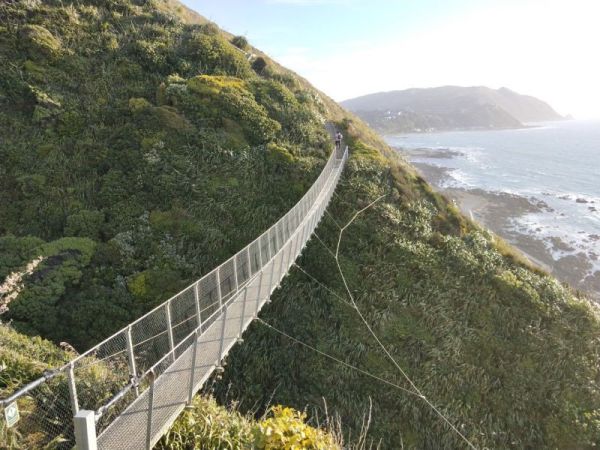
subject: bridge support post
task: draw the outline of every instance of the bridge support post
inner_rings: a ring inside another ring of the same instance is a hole
[[[280,274],[287,274],[288,266],[290,258],[291,260],[292,242],[288,241],[285,249],[284,254],[288,254],[285,257],[285,263],[283,263],[283,269]],[[283,277],[283,276],[280,275],[280,284]]]
[[[246,284],[249,281],[252,276],[251,258],[250,253],[250,245],[249,247],[248,245],[246,254],[247,264],[247,270],[248,276],[246,280]]]
[[[148,411],[146,433],[146,450],[152,450],[152,444],[151,446],[152,436],[152,429],[154,396],[155,378],[156,378],[153,368],[148,375],[150,384],[149,388],[148,399]]]
[[[74,366],[72,362],[69,365],[67,373],[69,393],[70,398],[71,402],[72,412],[74,416],[79,412],[79,408],[77,392],[75,380],[74,370]]]
[[[218,359],[216,365],[216,367],[217,371],[222,372],[223,368],[221,362],[223,358],[224,341],[225,337],[225,333],[227,318],[227,313],[228,309],[226,307],[223,312],[223,319],[222,323],[220,340],[219,349]]]
[[[306,221],[302,227],[301,236],[301,243],[302,241],[301,247],[301,251],[304,249],[305,245],[306,236],[307,228],[307,224]]]
[[[285,219],[285,232],[283,236],[286,241],[292,236],[292,224],[290,223],[292,219],[290,218],[292,217],[289,213]]]
[[[238,337],[238,341],[243,342],[241,338],[244,330],[245,314],[246,309],[247,297],[248,288],[247,285],[244,289],[243,300],[241,317],[239,334]]]
[[[235,292],[237,293],[239,289],[238,275],[237,270],[237,259],[234,255],[233,260],[233,272],[234,276]]]
[[[282,248],[283,242],[281,241],[280,234],[281,222],[278,222],[276,226],[274,228],[275,239],[276,247],[275,253],[277,254],[278,251]]]
[[[296,227],[294,228],[298,228],[300,225],[302,221],[302,219],[299,208],[297,208],[295,212],[296,220]]]
[[[202,323],[201,312],[200,300],[199,293],[199,282],[197,282],[194,287],[194,292],[196,308],[197,320],[197,328],[201,330]]]
[[[291,267],[295,261],[297,257],[298,253],[298,245],[300,241],[300,236],[299,232],[295,234],[294,241],[292,257],[291,264],[290,262],[289,267]]]
[[[264,271],[261,270],[259,277],[258,287],[256,303],[256,307],[254,315],[255,319],[258,315],[258,313],[260,308],[261,294],[262,286]]]
[[[197,329],[194,334],[194,343],[193,348],[192,361],[190,377],[190,381],[188,397],[188,406],[192,403],[194,392],[195,371],[196,367],[197,354],[198,340],[199,338]]]
[[[219,307],[221,310],[222,306],[222,298],[221,285],[220,272],[220,268],[216,270],[216,280],[217,294],[219,303]]]
[[[283,270],[284,265],[285,253],[285,249],[283,246],[280,252],[281,254],[281,258],[279,266],[278,279],[276,282],[276,283],[277,288],[280,284],[282,277],[281,275]]]
[[[74,417],[74,427],[76,446],[76,450],[97,450],[96,426],[95,423],[95,412],[88,410],[79,410]]]
[[[277,254],[278,250],[278,242],[277,231],[277,227],[275,226],[276,227],[272,228],[271,227],[270,236],[272,239],[272,243],[270,253],[271,251],[271,258],[272,258]]]
[[[273,281],[275,270],[275,265],[276,261],[274,256],[271,261],[271,271],[267,293],[267,299],[271,294],[273,290]]]
[[[165,305],[165,311],[167,324],[167,328],[168,338],[170,350],[172,354],[173,361],[175,361],[175,347],[173,331],[172,323],[171,310],[171,301],[168,301]]]
[[[132,340],[132,329],[131,325],[129,325],[126,332],[126,342],[127,348],[128,362],[131,380],[134,382],[134,388],[135,396],[138,397],[139,395],[139,389],[136,381],[137,373],[136,369],[136,365]]]

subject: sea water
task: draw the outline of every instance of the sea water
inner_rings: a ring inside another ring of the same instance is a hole
[[[436,157],[435,152],[425,157],[417,157],[410,160],[449,169],[449,177],[441,187],[469,189],[477,188],[492,192],[508,193],[524,197],[530,200],[541,200],[549,206],[541,211],[512,218],[511,223],[515,231],[532,235],[544,241],[555,260],[571,254],[585,254],[592,264],[592,273],[600,269],[600,121],[577,121],[573,120],[538,124],[523,129],[483,131],[463,131],[387,136],[386,139],[391,146],[408,149],[430,149],[453,157]],[[553,236],[569,244],[570,249],[558,248],[552,244]]]

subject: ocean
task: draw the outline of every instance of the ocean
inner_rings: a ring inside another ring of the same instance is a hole
[[[532,206],[529,210],[507,211],[501,229],[491,228],[510,239],[519,234],[529,236],[544,244],[546,252],[561,270],[568,270],[569,262],[578,266],[567,278],[571,284],[585,286],[587,290],[600,292],[600,121],[578,121],[574,120],[535,124],[523,129],[482,131],[462,131],[386,136],[387,142],[405,153],[406,157],[418,167],[436,169],[446,175],[431,181],[441,190],[483,192],[528,200]]]

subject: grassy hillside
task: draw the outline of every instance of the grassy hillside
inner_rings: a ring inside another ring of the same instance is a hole
[[[0,4],[0,14],[7,19],[0,26],[0,56],[10,64],[0,67],[0,154],[0,194],[5,201],[0,209],[0,279],[38,256],[46,256],[37,273],[25,279],[25,290],[2,317],[20,331],[70,343],[80,350],[88,347],[197,278],[256,237],[298,200],[318,173],[329,151],[324,121],[327,112],[317,93],[306,89],[296,78],[267,63],[257,75],[245,54],[227,40],[214,24],[187,25],[164,10],[169,6],[161,2],[105,1],[12,2]]]
[[[313,239],[294,271],[263,316],[265,321],[314,347],[408,389],[409,384],[385,356],[348,302],[349,298],[333,258],[339,235],[338,224],[345,225],[356,211],[381,195],[386,196],[359,216],[344,233],[340,248],[340,265],[361,311],[398,363],[423,392],[479,448],[589,448],[599,441],[598,350],[596,343],[600,330],[596,312],[587,301],[576,299],[553,279],[526,266],[494,237],[465,223],[428,192],[428,187],[398,165],[383,157],[375,150],[355,143],[355,150],[327,220],[316,232],[324,244]],[[291,405],[321,405],[324,396],[329,407],[339,412],[345,424],[356,430],[371,398],[374,406],[371,436],[383,440],[383,448],[453,448],[464,448],[464,443],[422,400],[334,363],[257,323],[242,346],[229,356],[229,367],[218,390],[249,405],[269,399]]]
[[[253,449],[262,450],[285,449],[334,450],[346,449],[339,427],[334,423],[328,425],[326,429],[315,428],[305,422],[306,414],[285,407],[277,406],[270,408],[267,414],[258,420],[248,414],[244,415],[234,410],[229,410],[217,404],[214,399],[197,396],[190,408],[183,412],[172,428],[155,447],[158,450],[215,449]]]
[[[31,274],[23,276],[22,290],[0,317],[18,331],[85,349],[158,303],[247,244],[292,206],[316,177],[331,147],[324,123],[334,121],[344,128],[353,152],[329,213],[300,261],[285,281],[262,318],[268,323],[319,350],[406,389],[410,385],[382,352],[353,307],[333,257],[340,229],[358,211],[380,197],[347,228],[340,243],[339,264],[358,307],[391,354],[428,399],[478,448],[590,448],[600,440],[600,394],[597,387],[600,326],[596,310],[550,277],[531,268],[502,243],[466,220],[359,120],[345,112],[302,79],[250,47],[245,53],[230,42],[232,36],[171,2],[133,0],[7,1],[0,5],[0,57],[9,63],[0,65],[0,195],[0,281],[40,257],[44,258]],[[387,448],[461,448],[465,444],[422,399],[331,361],[256,322],[230,357],[223,379],[210,387],[222,404],[235,400],[242,415],[225,426],[219,446],[228,449],[234,437],[242,448],[258,423],[246,416],[255,412],[259,418],[274,403],[308,411],[310,420],[337,412],[350,443],[364,428],[363,419],[373,403],[369,438]],[[186,413],[161,444],[189,448],[212,433],[202,425],[223,413],[202,402],[201,410]],[[67,356],[45,342],[35,360],[54,366]],[[12,330],[6,335],[10,342],[26,342],[30,339]],[[22,370],[21,382],[36,375]]]

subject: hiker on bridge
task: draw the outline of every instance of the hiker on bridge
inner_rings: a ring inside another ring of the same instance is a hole
[[[341,146],[341,142],[343,138],[343,136],[340,131],[337,131],[336,135],[335,133],[335,144],[336,150],[340,150]]]

